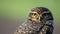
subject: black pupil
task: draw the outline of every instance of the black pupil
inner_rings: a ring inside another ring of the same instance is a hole
[[[32,15],[36,15],[36,13],[32,13]]]
[[[36,13],[33,14],[36,15]]]

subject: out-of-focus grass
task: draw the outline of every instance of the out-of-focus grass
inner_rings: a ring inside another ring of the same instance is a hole
[[[43,6],[41,7],[46,7],[50,9],[52,12],[55,18],[56,16],[57,20],[59,18],[59,10],[60,12],[59,8],[60,4],[59,5],[59,0],[55,1],[57,0],[0,0],[0,17],[3,18],[1,17],[6,18],[4,17],[11,18],[15,18],[13,19],[17,18],[15,19],[21,19],[22,17],[22,19],[26,18],[27,13],[28,13],[31,8],[41,6],[39,7]],[[57,18],[57,17],[58,17],[58,18]]]

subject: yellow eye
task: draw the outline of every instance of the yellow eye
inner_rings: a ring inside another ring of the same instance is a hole
[[[34,17],[36,14],[37,13],[34,13]]]
[[[32,16],[36,16],[38,14],[34,13],[33,12]]]

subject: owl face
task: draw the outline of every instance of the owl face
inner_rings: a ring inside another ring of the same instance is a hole
[[[40,22],[40,17],[38,13],[36,12],[30,12],[29,17],[29,19],[37,23]]]

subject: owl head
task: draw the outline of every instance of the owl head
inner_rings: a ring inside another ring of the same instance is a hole
[[[40,23],[42,21],[53,20],[53,17],[50,10],[44,7],[38,7],[31,9],[28,17],[28,20],[35,21],[33,22]]]

